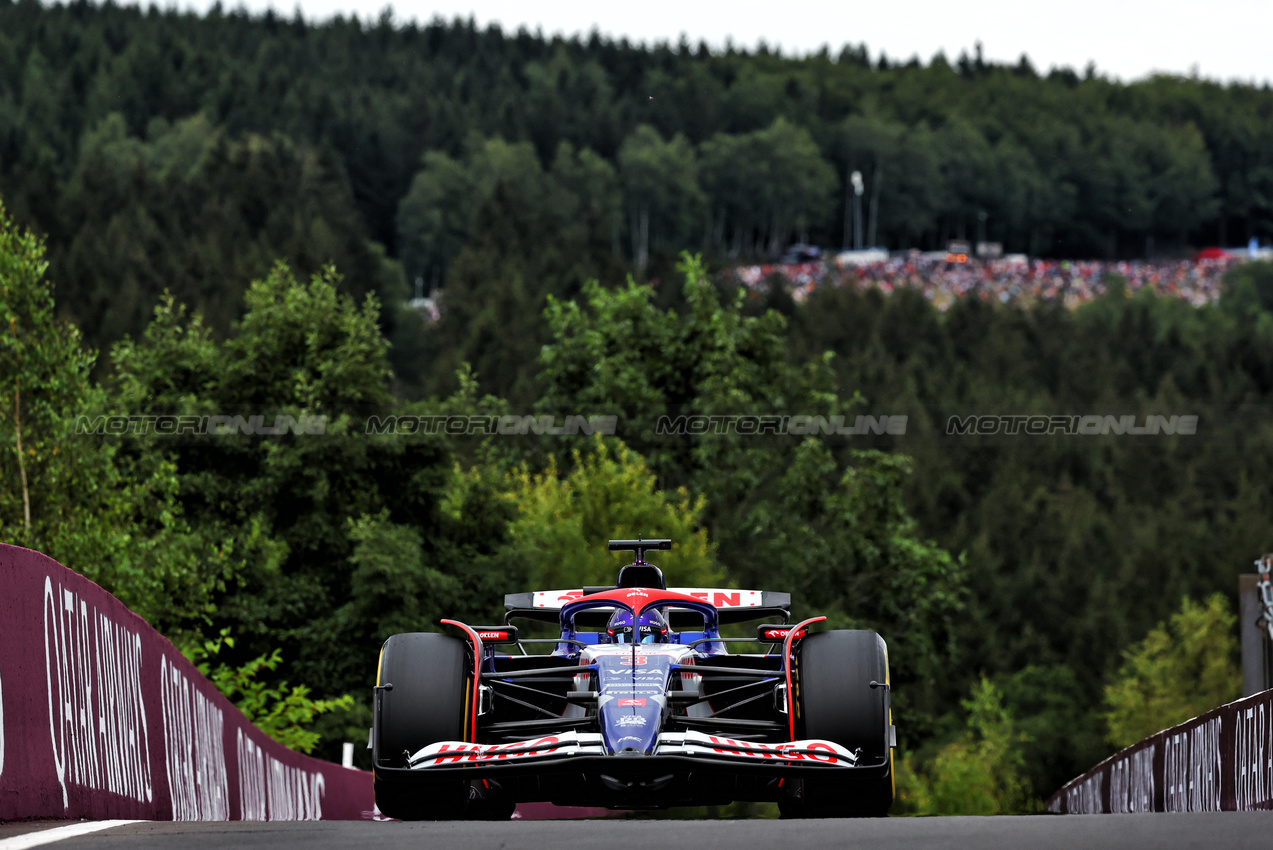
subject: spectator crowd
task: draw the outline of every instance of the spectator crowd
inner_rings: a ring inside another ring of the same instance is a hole
[[[738,281],[753,291],[764,291],[776,277],[790,286],[795,301],[802,301],[817,288],[827,286],[851,286],[863,290],[875,287],[887,295],[903,287],[918,289],[940,310],[947,310],[956,298],[969,297],[1007,302],[1059,301],[1071,308],[1105,294],[1118,277],[1129,295],[1146,288],[1158,295],[1179,298],[1197,307],[1219,299],[1223,273],[1238,260],[1233,258],[1150,261],[1143,260],[1115,262],[1029,259],[1020,255],[986,261],[970,257],[959,263],[946,256],[915,253],[841,268],[831,263],[814,262],[738,267],[732,271]]]

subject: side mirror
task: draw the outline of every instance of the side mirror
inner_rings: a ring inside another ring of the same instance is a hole
[[[793,628],[793,626],[765,624],[757,627],[757,640],[764,642],[780,642],[784,641]],[[800,638],[806,635],[806,630],[802,629],[797,633],[796,638]]]

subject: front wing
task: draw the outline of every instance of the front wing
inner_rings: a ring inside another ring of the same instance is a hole
[[[746,742],[697,732],[661,733],[651,755],[634,753],[606,754],[600,734],[570,731],[507,744],[479,744],[455,741],[434,743],[409,756],[409,769],[393,771],[421,776],[496,774],[545,772],[555,768],[574,770],[647,770],[674,763],[688,769],[711,768],[713,772],[770,772],[791,775],[862,770],[886,766],[863,763],[858,754],[827,740],[807,740],[779,743]]]

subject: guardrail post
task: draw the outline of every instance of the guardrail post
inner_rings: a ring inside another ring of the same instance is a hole
[[[1242,694],[1245,698],[1273,687],[1273,671],[1270,663],[1273,659],[1267,631],[1258,621],[1263,610],[1257,585],[1258,574],[1241,574],[1239,578],[1240,641],[1241,649]]]

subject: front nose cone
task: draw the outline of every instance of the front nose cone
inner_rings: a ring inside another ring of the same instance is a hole
[[[599,711],[603,740],[609,753],[651,753],[656,742],[666,702],[665,693],[671,661],[667,657],[639,655],[634,657],[626,655],[620,656],[605,656],[598,658]]]

